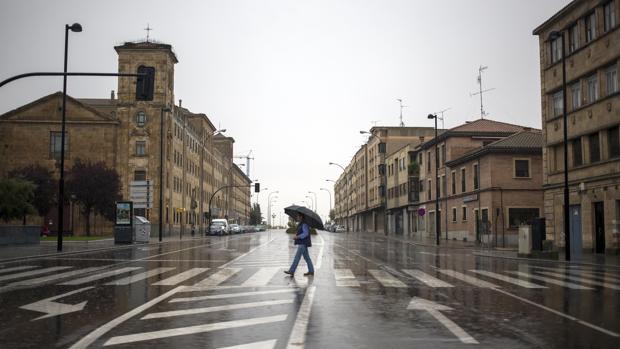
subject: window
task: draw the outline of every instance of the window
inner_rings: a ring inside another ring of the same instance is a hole
[[[430,156],[431,154],[429,150],[427,153],[427,173],[430,173],[431,171],[431,156]]]
[[[552,96],[552,114],[554,117],[563,115],[563,93],[564,92],[560,91],[555,93]]]
[[[60,161],[61,155],[61,148],[62,136],[61,132],[50,132],[50,158],[55,160]],[[68,134],[69,133],[65,132],[65,158],[69,157],[68,156]]]
[[[530,177],[529,164],[529,160],[525,159],[517,159],[515,160],[514,161],[514,176],[517,178],[528,178]]]
[[[594,163],[600,161],[600,151],[599,136],[598,132],[593,134],[589,135],[588,139],[589,141],[589,147],[590,163]]]
[[[617,67],[614,65],[606,70],[605,72],[606,82],[606,92],[608,96],[618,92],[618,82]]]
[[[452,222],[456,222],[457,220],[457,211],[456,207],[453,207],[452,210]]]
[[[479,171],[478,164],[474,164],[473,167],[474,176],[473,181],[473,189],[475,190],[479,189]]]
[[[554,63],[560,60],[562,55],[562,38],[561,36],[557,38],[556,38],[551,41],[551,62]]]
[[[578,82],[570,86],[571,96],[571,103],[572,109],[573,111],[581,107],[581,92],[580,83]]]
[[[378,152],[381,153],[386,153],[386,143],[384,143],[382,142],[378,144]]]
[[[531,224],[532,219],[539,216],[539,208],[509,208],[508,212],[509,220],[509,224],[510,228],[518,228],[522,224]]]
[[[578,138],[572,141],[573,164],[573,167],[581,166],[583,163],[582,155],[581,140],[582,139]]]
[[[154,79],[155,69],[152,67],[139,66],[137,72],[139,74],[146,74],[146,76],[141,76],[137,77],[136,84],[136,101],[153,101]]]
[[[146,171],[142,170],[135,170],[134,173],[134,180],[138,181],[142,181],[146,180]]]
[[[586,16],[585,19],[585,25],[586,43],[588,43],[593,40],[596,36],[596,16],[594,12],[592,12],[592,13]]]
[[[145,125],[146,121],[146,114],[143,112],[138,112],[136,115],[136,123],[138,127],[142,127]]]
[[[587,103],[591,103],[595,102],[598,98],[598,93],[599,89],[598,88],[598,82],[597,75],[595,74],[586,79],[587,85]]]
[[[446,159],[446,148],[445,144],[442,144],[441,147],[441,165],[445,165]]]
[[[612,158],[619,157],[620,155],[620,126],[616,126],[609,129],[608,130],[608,138],[607,136],[608,141],[609,157]]]
[[[614,1],[612,0],[607,3],[603,6],[604,20],[604,31],[607,32],[615,26],[615,14]]]
[[[452,195],[455,195],[456,193],[456,176],[455,171],[452,171],[451,174],[451,191]]]
[[[440,196],[447,196],[446,175],[442,175],[441,178],[441,185]]]
[[[462,206],[462,221],[467,221],[467,206]]]
[[[427,193],[427,200],[431,200],[432,198],[431,199],[432,192],[431,190],[432,186],[432,182],[429,178],[428,182]]]
[[[145,144],[147,142],[143,141],[136,141],[135,148],[135,155],[138,156],[144,156],[146,155]]]
[[[422,180],[420,180],[419,183],[419,192],[422,192],[423,194],[424,190],[424,183],[423,185],[424,181]]]
[[[466,170],[467,169],[463,168],[461,170],[461,192],[466,192]]]
[[[569,52],[572,52],[571,53],[575,51],[579,48],[579,36],[578,25],[576,22],[575,24],[571,26],[568,30],[569,40]]]

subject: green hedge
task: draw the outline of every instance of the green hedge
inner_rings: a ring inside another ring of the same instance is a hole
[[[287,230],[286,228],[286,233],[289,234],[295,234],[297,229],[298,228],[288,228]],[[317,233],[316,229],[312,228],[310,230],[311,235],[317,235]]]

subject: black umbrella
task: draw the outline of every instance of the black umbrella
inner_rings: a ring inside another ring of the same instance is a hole
[[[285,213],[294,219],[296,219],[298,212],[305,216],[304,221],[309,227],[321,230],[324,230],[323,222],[322,221],[318,214],[311,210],[306,207],[302,206],[292,205],[284,209]]]

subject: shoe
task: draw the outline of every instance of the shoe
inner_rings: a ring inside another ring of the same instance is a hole
[[[289,275],[292,276],[294,275],[294,273],[287,270],[285,270],[284,273]]]
[[[305,276],[314,276],[314,272],[308,272],[303,275]]]

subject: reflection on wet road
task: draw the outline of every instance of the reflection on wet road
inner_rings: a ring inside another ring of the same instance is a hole
[[[322,232],[314,240],[311,252],[317,271],[315,277],[303,277],[306,267],[303,260],[294,278],[285,275],[295,251],[288,235],[281,231],[201,239],[144,246],[123,246],[103,251],[0,263],[0,348],[56,347],[65,348],[168,348],[399,348],[403,347],[450,348],[463,346],[521,348],[620,347],[620,269],[503,259],[475,256],[467,249],[422,246],[403,239],[368,233],[337,234]]]

